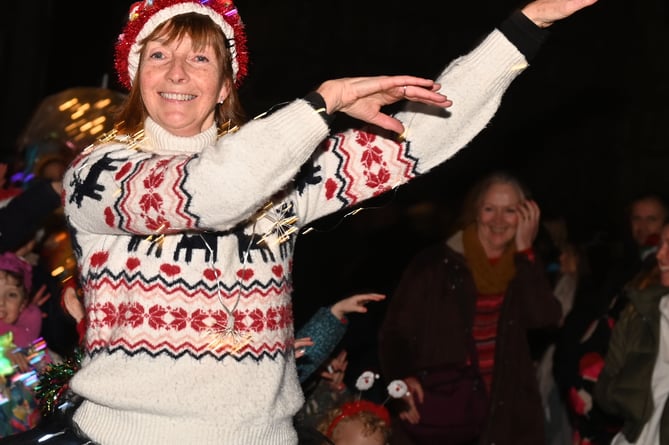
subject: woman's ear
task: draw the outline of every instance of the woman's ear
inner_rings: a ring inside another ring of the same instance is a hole
[[[217,103],[221,104],[226,100],[229,95],[230,91],[230,81],[226,79],[223,84],[219,93],[219,97]]]

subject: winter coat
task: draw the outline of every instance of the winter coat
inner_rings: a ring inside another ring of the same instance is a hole
[[[657,358],[660,338],[660,300],[669,293],[669,288],[663,286],[655,285],[642,290],[628,292],[630,302],[624,310],[614,328],[603,368],[595,388],[595,399],[605,411],[623,418],[624,424],[621,432],[629,442],[635,442],[639,437],[645,425],[652,416],[654,409],[652,382],[655,363]],[[660,445],[669,445],[669,412],[665,404],[660,425]]]
[[[380,334],[380,355],[384,376],[388,380],[413,376],[424,370],[451,363],[464,363],[467,356],[467,346],[472,330],[477,294],[473,278],[463,255],[442,243],[424,250],[409,264],[390,303]],[[487,426],[480,440],[481,444],[539,445],[545,442],[544,436],[542,404],[527,339],[528,329],[557,325],[561,315],[560,303],[554,297],[545,272],[538,259],[532,260],[525,254],[520,253],[515,256],[516,274],[508,286],[500,314]]]

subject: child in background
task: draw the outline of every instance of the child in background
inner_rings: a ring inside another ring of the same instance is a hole
[[[362,392],[369,390],[380,377],[380,376],[372,371],[364,371],[358,378],[355,385],[359,393],[353,398],[330,410],[318,426],[318,430],[324,437],[324,442],[336,445],[388,445],[391,436],[392,428],[390,415],[384,403],[380,404],[362,398]],[[392,380],[387,388],[388,394],[387,402],[390,398],[398,399],[409,395],[406,383],[402,380]]]
[[[0,375],[0,438],[32,428],[39,422],[40,414],[33,392],[32,387],[36,381],[35,368],[49,360],[46,354],[44,342],[38,342],[42,320],[41,310],[35,305],[29,303],[32,275],[32,266],[26,261],[12,252],[0,253],[0,335],[3,339],[1,353],[9,362]]]
[[[19,348],[29,348],[33,342],[39,338],[42,321],[41,309],[30,302],[29,298],[32,280],[32,265],[11,251],[0,254],[0,334],[12,332],[14,344]],[[14,357],[9,357],[23,373],[30,369],[24,357],[20,357],[20,353],[10,353]]]
[[[331,411],[324,421],[320,425],[319,429],[334,445],[386,445],[389,440],[391,431],[389,413],[385,407],[366,400],[360,400],[350,401]]]

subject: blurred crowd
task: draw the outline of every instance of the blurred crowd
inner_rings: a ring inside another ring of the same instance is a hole
[[[541,216],[541,205],[517,176],[499,171],[482,177],[465,201],[449,235],[406,260],[407,266],[392,294],[359,293],[322,307],[296,331],[295,355],[306,402],[294,420],[302,443],[377,444],[487,443],[485,437],[514,437],[513,443],[589,445],[635,443],[632,434],[640,435],[645,423],[636,418],[630,434],[629,413],[619,409],[608,392],[626,365],[617,345],[616,371],[609,375],[604,390],[598,378],[612,366],[607,356],[619,319],[634,311],[636,294],[662,284],[663,265],[668,253],[663,228],[669,216],[669,206],[659,191],[635,196],[625,210],[628,236],[608,243],[572,238],[565,219]],[[0,298],[2,365],[1,437],[35,427],[44,413],[36,394],[41,370],[75,357],[86,320],[77,280],[77,267],[61,203],[62,175],[76,153],[66,145],[51,140],[30,156],[3,163],[0,196]],[[460,413],[451,413],[442,391],[455,391],[454,374],[468,372],[473,368],[478,382],[460,402],[473,404],[471,394],[481,394],[481,409],[472,406],[465,420]],[[347,348],[370,340],[352,337],[350,325],[365,325],[375,337],[364,358],[347,356]],[[364,315],[369,306],[384,311],[382,323],[370,326]],[[652,405],[645,421],[661,424],[661,417]],[[657,352],[652,357],[648,385],[660,378],[652,372]],[[462,422],[455,437],[453,422]]]

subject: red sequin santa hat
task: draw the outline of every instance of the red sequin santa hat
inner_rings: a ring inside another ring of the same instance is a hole
[[[129,18],[123,32],[119,35],[115,48],[115,67],[121,84],[129,90],[136,75],[140,57],[139,43],[154,31],[160,24],[177,15],[189,13],[196,13],[208,16],[220,27],[227,39],[229,48],[232,58],[232,66],[235,83],[238,87],[247,73],[248,56],[244,26],[235,6],[231,0],[144,0],[133,4],[130,9]]]

